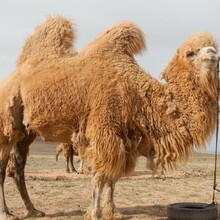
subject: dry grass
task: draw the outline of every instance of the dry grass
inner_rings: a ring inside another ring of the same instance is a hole
[[[125,220],[131,219],[163,220],[167,219],[166,214],[167,204],[179,202],[199,202],[212,203],[212,197],[213,176],[214,162],[214,155],[194,153],[188,164],[181,164],[177,171],[167,174],[167,178],[161,178],[157,176],[152,177],[150,173],[145,167],[146,162],[145,158],[140,158],[137,166],[136,171],[132,177],[126,177],[121,179],[116,185],[115,200],[118,212],[120,212]],[[47,144],[37,141],[32,145],[26,168],[27,186],[32,200],[36,208],[45,212],[47,216],[40,219],[44,220],[49,219],[64,220],[69,219],[78,220],[82,219],[90,203],[91,187],[91,175],[81,175],[73,173],[65,174],[65,161],[61,155],[59,162],[55,162],[55,144]],[[18,193],[12,180],[9,177],[6,181],[6,194],[8,205],[13,212],[20,217],[24,216],[24,207]],[[220,166],[217,176],[217,181],[220,185]],[[217,192],[215,201],[220,202],[220,196]],[[76,168],[79,164],[78,157],[75,158]]]

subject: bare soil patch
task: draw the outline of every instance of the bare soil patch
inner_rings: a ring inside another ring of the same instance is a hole
[[[168,219],[166,213],[167,205],[172,203],[183,202],[195,202],[212,203],[213,176],[214,168],[214,155],[202,153],[194,153],[188,164],[181,164],[177,171],[167,174],[166,178],[161,178],[157,176],[153,177],[150,172],[146,170],[146,159],[142,157],[139,160],[134,175],[130,177],[125,177],[120,179],[116,186],[115,199],[117,210],[125,220],[163,220]],[[55,161],[55,153],[57,144],[45,143],[38,140],[32,144],[26,167],[26,184],[32,200],[36,208],[46,213],[46,217],[40,218],[43,220],[49,219],[64,220],[69,219],[78,220],[82,219],[90,203],[91,193],[91,175],[84,175],[73,173],[66,174],[65,169],[65,160],[61,154],[58,162]],[[6,196],[8,206],[12,212],[22,218],[24,215],[24,206],[17,190],[11,178],[6,178]],[[220,184],[220,167],[218,164],[217,183]],[[220,194],[216,192],[216,201],[220,203]],[[75,156],[76,169],[79,165],[79,158]]]

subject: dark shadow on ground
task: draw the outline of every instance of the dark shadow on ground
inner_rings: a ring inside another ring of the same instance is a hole
[[[76,210],[72,211],[66,211],[68,212],[62,211],[51,214],[47,214],[46,216],[50,218],[58,217],[62,217],[67,216],[65,217],[78,216],[84,216],[86,213],[86,211],[79,210]]]
[[[131,207],[121,208],[118,209],[120,213],[124,216],[126,217],[122,219],[128,220],[131,219],[135,216],[141,215],[145,215],[154,218],[152,217],[157,217],[158,220],[160,219],[163,220],[168,219],[167,216],[167,206],[163,205],[154,205],[150,206],[135,206]]]
[[[163,220],[167,219],[166,216],[166,206],[158,205],[150,206],[136,206],[123,208],[119,208],[116,212],[118,211],[122,216],[122,219],[124,220],[128,220],[132,219],[136,216],[141,215],[145,215],[153,218],[157,217],[157,220]],[[79,217],[83,217],[86,213],[86,211],[78,210],[74,210],[72,211],[62,211],[54,213],[48,214],[46,214],[46,217],[50,218],[67,217],[74,217],[72,216]],[[21,218],[24,219],[26,218]]]
[[[122,208],[118,208],[117,211],[122,215],[122,219],[125,220],[129,220],[134,219],[134,218],[139,216],[140,215],[145,215],[147,220],[147,216],[149,219],[149,217],[153,219],[155,218],[158,220],[168,220],[167,215],[167,206],[165,205],[152,205],[150,206],[137,206]],[[73,211],[69,211],[65,212],[62,211],[45,215],[49,218],[62,217],[70,217],[74,216],[79,217],[83,217],[86,213],[86,211],[79,210],[75,210]],[[220,205],[218,205],[218,210],[220,210]],[[219,216],[217,220],[220,220],[220,216]],[[21,219],[26,219],[24,218],[23,218]]]

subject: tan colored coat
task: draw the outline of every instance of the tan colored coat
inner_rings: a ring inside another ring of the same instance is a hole
[[[108,186],[105,212],[111,220],[114,208],[113,199],[113,185],[121,176],[132,172],[135,166],[138,154],[138,146],[148,141],[152,142],[155,153],[155,164],[173,168],[178,161],[187,159],[194,146],[201,147],[208,141],[215,128],[217,117],[218,80],[216,73],[217,44],[209,33],[200,33],[189,39],[179,48],[163,74],[165,84],[160,83],[138,65],[133,56],[141,52],[145,47],[144,36],[140,29],[135,25],[129,22],[122,22],[115,25],[103,33],[90,43],[77,55],[72,47],[73,33],[61,22],[61,27],[57,29],[52,25],[59,24],[59,19],[49,20],[37,28],[34,34],[28,40],[19,58],[16,71],[3,82],[0,87],[2,108],[0,108],[0,126],[1,159],[9,154],[12,145],[22,139],[23,135],[21,127],[32,129],[47,141],[70,143],[78,134],[84,133],[87,153],[95,173],[94,179],[95,185],[101,193],[104,183]],[[98,207],[91,207],[89,217],[93,216],[96,220],[99,215],[99,195],[95,195],[91,204],[98,204]],[[209,59],[208,54],[213,54],[213,59]],[[141,139],[141,143],[136,142]]]

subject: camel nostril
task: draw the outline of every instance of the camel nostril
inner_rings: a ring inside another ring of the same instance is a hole
[[[208,48],[207,51],[207,53],[210,53],[217,54],[217,51],[213,48]]]

